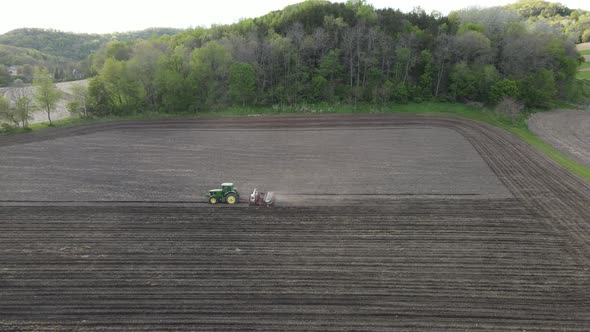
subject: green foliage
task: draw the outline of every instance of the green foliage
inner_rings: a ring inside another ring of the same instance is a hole
[[[522,0],[518,2],[507,6],[517,11],[521,15],[525,17],[538,17],[551,18],[557,15],[562,17],[568,15],[573,11],[559,3],[552,3],[541,0]]]
[[[497,102],[501,100],[505,97],[509,97],[516,98],[521,95],[518,86],[518,82],[511,80],[507,79],[503,79],[494,83],[491,88],[490,95],[490,101]]]
[[[37,67],[45,67],[52,73],[56,81],[75,80],[97,74],[100,70],[105,59],[105,48],[109,48],[110,44],[123,44],[140,39],[146,39],[180,32],[182,30],[165,28],[154,28],[141,31],[100,35],[96,34],[80,34],[64,32],[54,30],[32,29],[19,29],[0,35],[0,65],[13,66],[20,66],[27,65]],[[24,73],[18,75],[26,82],[32,82],[33,74],[31,69],[30,74]],[[122,53],[113,55],[119,60],[128,60],[129,56],[125,57],[121,50],[115,50]]]
[[[32,118],[31,113],[35,110],[35,106],[32,99],[26,95],[22,95],[16,100],[15,104],[15,108],[16,116],[21,125],[22,128],[28,128],[28,121]]]
[[[0,44],[9,45],[21,48],[33,49],[45,54],[59,58],[79,61],[84,59],[89,55],[95,52],[103,45],[113,40],[126,41],[131,41],[141,39],[147,39],[153,36],[158,36],[175,34],[181,31],[177,29],[163,28],[152,28],[136,32],[132,32],[108,34],[85,34],[65,32],[51,29],[46,30],[44,29],[25,28],[11,31],[7,33],[0,35]]]
[[[229,80],[228,93],[233,103],[241,104],[244,106],[252,101],[254,97],[256,88],[256,81],[254,69],[251,65],[247,63],[236,62],[231,65],[229,76]]]
[[[72,86],[71,91],[72,89],[72,94],[73,100],[68,103],[67,106],[68,111],[73,115],[82,118],[86,118],[89,116],[88,109],[88,102],[90,98],[88,88],[81,84],[77,84]]]
[[[340,57],[341,49],[331,49],[327,54],[323,56],[319,64],[317,71],[319,75],[325,78],[330,81],[339,79],[344,71],[343,65],[341,64]]]
[[[0,44],[0,65],[8,66],[17,65],[15,66],[30,65],[38,65],[46,67],[57,64],[61,61],[58,57],[53,56],[31,49]],[[32,79],[32,70],[29,77]]]
[[[34,97],[37,108],[44,110],[47,114],[50,125],[52,124],[51,116],[51,112],[55,109],[59,100],[62,96],[62,92],[58,89],[55,86],[52,78],[46,69],[42,68],[40,69],[38,68],[35,70],[33,83],[35,87]]]
[[[553,3],[541,0],[523,0],[505,7],[515,11],[530,22],[546,21],[551,25],[561,27],[564,34],[578,42],[583,42],[584,34],[590,27],[590,12],[578,9],[571,9],[559,3]]]
[[[3,130],[10,130],[16,128],[28,128],[28,122],[31,118],[30,114],[33,109],[33,104],[31,98],[25,95],[18,97],[15,103],[14,107],[12,107],[9,100],[2,96],[0,96],[0,120],[5,121]]]
[[[190,79],[193,85],[196,89],[196,103],[192,106],[198,111],[219,106],[225,101],[226,93],[226,82],[231,64],[231,55],[222,45],[217,42],[210,42],[201,48],[197,48],[192,52],[190,60],[190,68],[191,70]]]
[[[453,96],[458,100],[477,100],[478,95],[477,84],[477,76],[475,72],[465,63],[462,63],[455,65],[450,75],[450,90]]]
[[[550,69],[542,69],[541,70],[521,81],[520,88],[519,88],[521,92],[523,101],[530,107],[536,107],[547,108],[555,101],[556,95],[556,90],[554,74]]]
[[[395,88],[393,84],[390,80],[387,80],[380,86],[376,88],[374,101],[377,102],[386,103],[390,101],[391,101],[393,93]]]
[[[179,113],[186,112],[190,109],[193,102],[193,88],[188,78],[188,61],[186,58],[187,49],[179,46],[174,51],[169,57],[164,55],[160,56],[156,69],[155,78],[154,82],[158,100],[160,104],[159,111],[166,113]]]
[[[514,98],[509,96],[504,96],[497,104],[495,109],[496,113],[501,114],[505,116],[510,118],[511,124],[515,124],[522,115],[525,106]]]
[[[145,92],[141,85],[130,73],[128,69],[128,63],[124,61],[119,61],[113,58],[108,58],[105,63],[100,74],[100,77],[106,90],[110,96],[110,101],[108,104],[113,106],[112,112],[125,114],[139,111],[143,103]]]
[[[462,24],[459,28],[458,32],[459,34],[469,31],[484,33],[482,24],[475,23],[471,22],[466,22],[468,23]]]
[[[107,44],[106,49],[106,57],[114,59],[118,61],[128,61],[131,57],[132,47],[129,43],[117,41]]]
[[[321,101],[325,99],[328,92],[329,83],[327,79],[322,76],[318,75],[312,78],[311,84],[312,90],[311,88],[312,101]]]
[[[498,71],[494,65],[489,64],[479,67],[478,78],[479,83],[478,86],[478,100],[485,102],[493,101],[491,97],[491,92],[492,88],[501,77],[501,75]],[[513,97],[518,98],[518,94]]]
[[[101,77],[98,76],[94,78],[89,80],[89,84],[88,91],[89,96],[88,109],[90,114],[101,117],[115,114],[115,104],[113,98],[114,95],[107,89],[107,86]]]
[[[98,76],[90,82],[88,109],[92,115],[126,114],[152,112],[192,113],[213,110],[220,111],[229,106],[276,105],[283,107],[309,102],[348,102],[355,105],[370,102],[379,103],[439,100],[496,103],[504,97],[513,97],[531,107],[549,104],[572,95],[579,57],[572,43],[559,31],[540,21],[527,21],[507,8],[469,9],[457,12],[445,17],[438,13],[427,14],[420,7],[407,14],[391,9],[375,9],[365,1],[359,0],[337,3],[315,0],[309,0],[257,18],[243,20],[236,24],[190,29],[175,35],[141,41],[114,40],[91,55],[86,64]],[[537,14],[565,13],[557,7]],[[567,15],[576,15],[581,21],[585,14],[573,11]]]
[[[432,54],[427,50],[423,50],[420,55],[421,64],[423,65],[423,72],[419,80],[419,96],[425,100],[429,100],[433,97],[433,92],[434,74],[435,76]]]
[[[79,102],[77,101],[71,101],[66,104],[66,108],[70,114],[74,117],[83,117],[83,113],[81,110],[81,106]]]
[[[410,93],[407,85],[403,83],[398,83],[393,90],[393,99],[397,102],[404,104],[408,103],[408,102],[410,98]]]
[[[16,113],[15,113],[13,109],[11,109],[9,100],[4,97],[5,96],[0,95],[0,119],[7,122],[8,127],[3,129],[9,129],[13,126],[18,126],[19,124]]]
[[[6,67],[6,66],[0,64],[0,86],[6,85],[12,81],[12,78]]]

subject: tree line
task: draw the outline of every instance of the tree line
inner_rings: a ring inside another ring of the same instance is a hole
[[[0,86],[10,85],[16,80],[22,80],[26,83],[31,83],[33,76],[32,67],[46,67],[56,81],[70,81],[88,77],[90,73],[87,57],[111,41],[118,40],[126,42],[141,39],[147,39],[168,34],[173,35],[183,30],[168,28],[153,28],[132,32],[105,34],[89,34],[65,32],[51,29],[24,28],[14,30],[0,35]],[[13,66],[19,67],[17,75],[9,75],[7,68]]]
[[[569,8],[560,3],[553,3],[541,0],[522,0],[516,3],[505,6],[515,11],[529,22],[533,23],[540,20],[561,28],[567,38],[577,43],[590,42],[590,12],[585,10]]]
[[[337,103],[401,103],[431,101],[475,102],[492,105],[508,99],[512,102],[530,107],[545,107],[560,99],[571,99],[577,92],[575,74],[581,60],[572,40],[567,39],[560,28],[540,19],[532,22],[509,8],[468,9],[455,12],[446,17],[436,12],[428,14],[419,7],[407,14],[393,9],[377,9],[363,0],[351,0],[343,4],[318,0],[310,0],[258,18],[246,19],[235,24],[192,29],[170,36],[153,37],[147,40],[110,42],[87,58],[88,70],[92,75],[84,101],[84,114],[91,116],[124,115],[144,112],[193,113],[235,106],[287,105],[322,102]]]
[[[325,1],[307,1],[258,18],[243,20],[237,24],[193,29],[175,35],[134,42],[113,42],[90,57],[95,76],[89,83],[89,108],[95,115],[124,114],[146,111],[165,112],[196,112],[234,105],[267,105],[321,102],[376,103],[436,100],[447,101],[471,101],[493,104],[509,96],[531,107],[544,107],[560,98],[568,98],[575,90],[575,75],[580,59],[573,42],[563,38],[563,32],[544,21],[528,22],[514,11],[506,8],[472,9],[455,12],[446,17],[437,12],[429,14],[418,8],[408,14],[392,9],[376,9],[364,1],[349,1],[345,3],[332,3]]]
[[[32,118],[32,113],[36,111],[42,111],[46,113],[49,124],[49,126],[53,126],[52,117],[52,112],[55,111],[59,101],[64,97],[64,93],[55,86],[53,76],[46,68],[36,68],[34,74],[32,94],[28,92],[23,80],[17,80],[13,89],[14,93],[12,100],[0,95],[0,115],[1,129],[4,131],[10,131],[18,128],[29,129],[29,122]],[[71,86],[69,100],[66,106],[69,112],[73,115],[80,117],[89,117],[86,107],[86,103],[88,99],[88,89],[83,85],[78,83]]]

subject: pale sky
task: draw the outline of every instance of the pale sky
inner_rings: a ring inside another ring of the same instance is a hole
[[[303,0],[242,0],[215,0],[201,1],[179,0],[91,0],[16,0],[2,6],[2,16],[0,20],[0,34],[18,28],[29,27],[49,29],[50,28],[70,32],[103,33],[141,30],[152,27],[163,27],[184,28],[217,24],[228,24],[236,22],[241,18],[257,17]],[[446,15],[450,11],[472,6],[487,7],[516,2],[516,0],[462,0],[448,1],[420,0],[408,1],[368,0],[376,8],[394,8],[407,12],[417,5],[429,12],[436,9]],[[590,0],[564,0],[560,2],[571,8],[590,10]],[[332,2],[343,2],[343,0]]]

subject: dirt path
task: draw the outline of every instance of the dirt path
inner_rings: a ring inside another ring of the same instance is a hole
[[[530,117],[528,121],[529,128],[544,140],[566,154],[589,167],[590,167],[590,111],[570,110],[559,110],[555,111],[537,113]]]
[[[96,206],[82,204],[10,207],[6,200],[0,214],[0,330],[192,330],[255,331],[430,330],[458,331],[473,330],[552,330],[585,331],[590,324],[590,185],[506,131],[483,124],[449,116],[394,115],[326,115],[122,122],[56,129],[31,135],[0,138],[0,146],[14,148],[30,142],[64,144],[64,138],[78,138],[91,133],[143,133],[163,137],[171,131],[224,131],[296,130],[371,130],[379,138],[379,128],[394,126],[402,128],[429,127],[455,131],[469,142],[492,172],[510,192],[511,197],[473,199],[395,198],[384,204],[369,197],[353,206],[334,206],[257,208],[237,207],[151,207],[149,202],[134,206],[119,204]],[[239,161],[252,148],[241,150],[226,149]],[[373,157],[365,158],[362,147],[352,147],[358,158],[371,163]],[[465,146],[457,145],[457,159],[465,156]],[[339,149],[351,149],[350,141],[340,140]],[[296,151],[299,147],[286,145],[284,153]],[[194,164],[195,169],[209,167],[205,164]],[[391,164],[391,171],[403,168]],[[394,140],[380,143],[397,145]],[[346,170],[346,164],[333,171]],[[243,144],[237,136],[235,146]],[[128,157],[113,155],[118,160]]]

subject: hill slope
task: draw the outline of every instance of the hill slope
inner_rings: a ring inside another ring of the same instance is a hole
[[[570,38],[577,43],[584,42],[590,42],[590,12],[585,10],[569,8],[560,3],[543,1],[544,0],[523,0],[505,7],[515,11],[520,15],[530,21],[535,22],[541,20],[545,20],[552,24],[560,26],[565,34]]]
[[[152,28],[141,31],[109,34],[84,34],[32,28],[24,28],[11,31],[7,33],[0,35],[0,44],[33,49],[54,56],[72,60],[82,60],[106,43],[113,40],[130,41],[140,39],[147,39],[153,36],[161,36],[167,34],[175,34],[182,30],[167,28]]]

